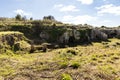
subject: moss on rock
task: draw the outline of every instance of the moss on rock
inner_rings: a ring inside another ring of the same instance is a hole
[[[28,44],[26,40],[28,39],[26,38],[25,38],[24,34],[20,32],[11,31],[7,31],[5,32],[0,32],[0,44],[1,42],[0,47],[0,53],[3,53],[7,51],[5,50],[11,50],[18,51],[16,50],[30,51],[31,47],[29,43]]]
[[[22,51],[29,52],[31,50],[31,46],[28,42],[24,41],[18,41],[20,42],[16,42],[14,45],[14,51]]]

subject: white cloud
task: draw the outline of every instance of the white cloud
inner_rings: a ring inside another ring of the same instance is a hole
[[[32,13],[25,12],[25,11],[21,9],[18,9],[14,11],[16,14],[19,14],[23,16],[32,16]]]
[[[101,22],[106,23],[108,23],[112,21],[110,20],[104,20]]]
[[[99,11],[97,12],[99,15],[108,14],[120,15],[120,6],[118,6],[111,4],[106,4],[108,5],[103,5],[99,7],[97,7],[95,8]]]
[[[68,16],[64,16],[62,20],[63,22],[67,23],[80,24],[84,24],[89,22],[92,21],[96,20],[96,17],[93,17],[88,15],[76,16],[66,15]]]
[[[63,7],[63,4],[57,4],[59,5],[54,5],[54,8],[58,8]]]
[[[79,1],[83,4],[87,4],[88,5],[92,4],[94,0],[76,0]]]
[[[61,4],[57,4],[59,5],[54,5],[54,8],[58,9],[60,12],[75,12],[80,10],[75,7],[77,6],[71,5],[65,6]]]

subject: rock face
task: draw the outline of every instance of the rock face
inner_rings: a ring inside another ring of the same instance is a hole
[[[46,32],[44,31],[40,33],[40,38],[44,40],[48,40],[49,38],[49,34]]]
[[[1,44],[5,44],[10,46],[14,45],[15,42],[19,41],[24,39],[23,35],[24,36],[22,33],[18,32],[0,32],[0,42]]]
[[[61,37],[60,35],[59,42],[62,43],[68,43],[80,40],[80,32],[74,29],[72,29],[74,30],[70,29],[66,31],[66,33],[65,31]]]
[[[54,44],[55,45],[60,46],[64,45],[63,46],[71,44],[70,45],[74,44],[73,45],[77,43],[77,44],[86,42],[99,41],[107,41],[109,37],[110,38],[114,38],[112,37],[120,38],[120,29],[110,29],[94,28],[88,28],[76,27],[72,26],[74,27],[58,27],[41,29],[40,27],[40,29],[37,33],[38,36],[37,37],[36,42],[41,42],[36,44],[39,45],[41,45],[43,43],[51,43],[51,45],[43,46],[42,45],[42,50],[43,48],[45,52],[48,47],[48,46],[51,47],[55,48]],[[12,32],[8,31],[6,32],[0,32],[0,44],[1,42],[0,46],[0,53],[4,53],[2,52],[1,51],[3,51],[8,49],[10,50],[14,50],[16,52],[18,51],[29,52],[31,51],[32,52],[34,51],[34,47],[35,42],[34,38],[33,40],[31,44],[31,45],[28,43],[26,38],[25,38],[23,33],[19,32]],[[32,44],[33,46],[31,46]]]
[[[75,31],[74,29],[73,34],[76,40],[80,40],[80,32],[76,30]]]
[[[18,50],[24,50],[25,48],[25,52],[27,50],[28,52],[28,46],[30,49],[30,44],[26,42],[26,38],[25,38],[23,33],[17,32],[12,32],[8,31],[6,32],[0,32],[0,44],[1,42],[0,47],[0,51],[4,49],[5,50],[9,49],[10,50],[11,50],[17,47],[18,48],[20,48]],[[15,50],[16,52],[17,50],[17,49]],[[22,41],[22,42],[21,43],[21,41]]]
[[[117,36],[115,37],[120,38],[120,30],[117,30]]]
[[[59,41],[61,43],[68,43],[69,37],[69,32],[66,31],[65,34],[64,32],[62,36],[60,36]]]
[[[100,40],[104,40],[104,41],[108,39],[108,35],[105,33],[97,29],[93,29],[91,32],[91,40],[93,41]]]
[[[115,38],[113,37],[118,38],[120,38],[120,29],[100,29],[100,31],[105,33],[106,35],[107,33],[108,38]]]
[[[58,33],[50,34],[48,33],[46,29],[46,32],[44,31],[40,33],[40,38],[42,43],[43,40],[44,42],[51,41],[51,39],[50,37],[53,36],[53,34],[54,36],[52,39],[54,38],[54,42],[51,43],[59,43],[63,44],[76,43],[77,42],[78,43],[83,42],[98,41],[104,40],[104,41],[108,40],[109,36],[114,32],[108,33],[110,31],[105,30],[107,31],[103,30],[97,29],[94,28],[90,29],[81,29],[73,28],[75,29],[71,28],[69,28],[67,29],[63,32],[61,33],[62,35],[54,35],[54,34],[59,34],[59,31],[55,31]],[[116,33],[117,35],[120,34],[120,31],[117,31]]]

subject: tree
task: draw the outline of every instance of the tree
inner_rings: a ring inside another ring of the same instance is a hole
[[[22,19],[23,21],[27,20],[26,16],[22,17]]]
[[[15,17],[16,20],[22,20],[22,18],[20,14],[17,14]]]
[[[50,16],[45,16],[44,15],[43,20],[55,20],[54,16],[48,15]]]
[[[103,25],[102,27],[101,25],[101,28],[105,28],[107,27]]]
[[[30,19],[31,20],[33,20],[32,16]]]

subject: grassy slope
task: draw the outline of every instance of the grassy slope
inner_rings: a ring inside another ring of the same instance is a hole
[[[93,43],[93,45],[72,47],[70,48],[59,49],[47,52],[48,53],[25,54],[18,55],[8,51],[7,54],[0,54],[0,79],[13,80],[120,80],[120,40],[116,39],[110,39],[111,42],[105,42],[97,43]]]

